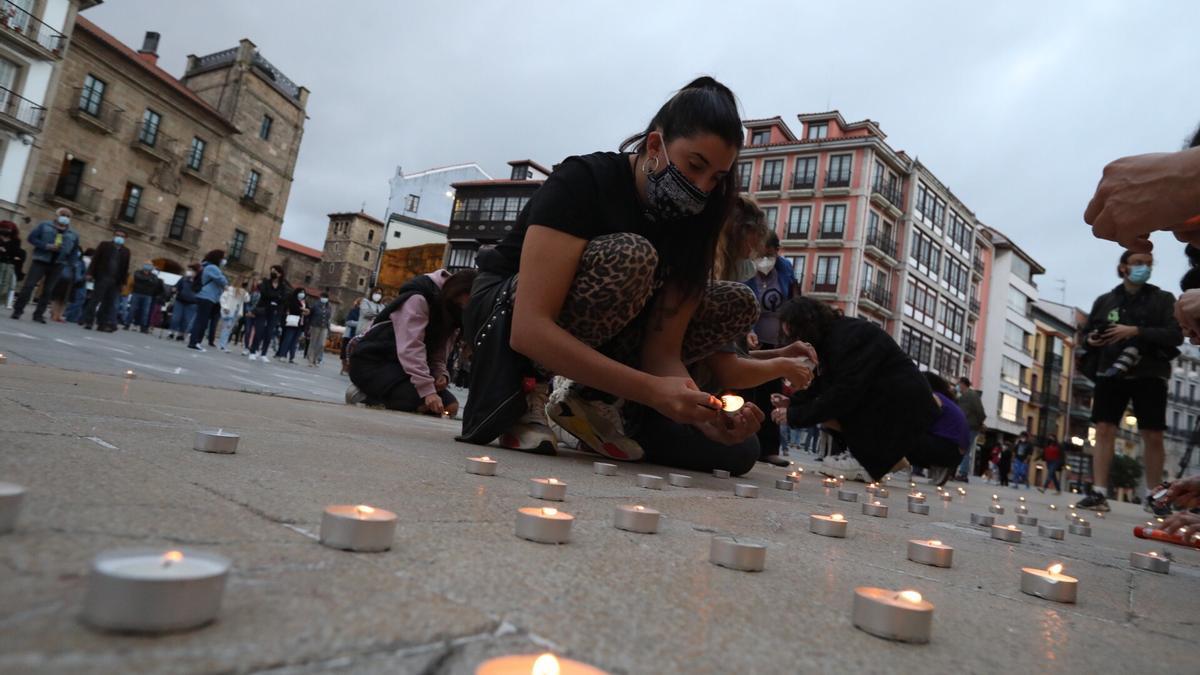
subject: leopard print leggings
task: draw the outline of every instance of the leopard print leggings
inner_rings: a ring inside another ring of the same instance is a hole
[[[596,238],[589,242],[581,257],[578,270],[558,318],[559,325],[576,337],[611,358],[631,367],[639,367],[641,347],[648,329],[650,309],[661,285],[654,276],[659,257],[650,242],[642,236],[631,233],[617,233]],[[681,355],[685,365],[696,362],[747,333],[758,319],[758,303],[752,291],[744,284],[716,280],[709,285],[685,333]]]

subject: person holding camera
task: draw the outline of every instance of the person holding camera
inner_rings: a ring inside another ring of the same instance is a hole
[[[1075,507],[1081,509],[1108,510],[1107,497],[1110,465],[1114,454],[1117,429],[1131,400],[1142,442],[1147,486],[1157,485],[1162,479],[1164,460],[1163,432],[1166,426],[1167,382],[1171,373],[1171,360],[1177,356],[1184,336],[1174,316],[1175,298],[1171,293],[1149,283],[1154,260],[1151,254],[1127,250],[1121,256],[1117,271],[1122,283],[1095,301],[1086,326],[1087,347],[1080,364],[1081,372],[1096,381],[1091,419],[1096,424],[1096,443],[1093,454],[1093,488]],[[1137,358],[1125,368],[1113,369],[1118,360],[1127,360],[1131,347],[1136,348]]]

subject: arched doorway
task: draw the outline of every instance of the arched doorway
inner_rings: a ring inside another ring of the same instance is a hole
[[[185,269],[183,265],[173,260],[164,258],[157,258],[152,260],[152,262],[157,269],[177,275],[182,275]]]

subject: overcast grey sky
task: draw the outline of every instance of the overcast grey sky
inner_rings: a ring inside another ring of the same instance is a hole
[[[920,157],[984,222],[1005,232],[1048,269],[1039,282],[1043,297],[1060,300],[1059,279],[1067,280],[1066,300],[1088,308],[1094,296],[1115,284],[1116,245],[1093,240],[1080,217],[1106,162],[1126,154],[1176,150],[1200,121],[1200,45],[1193,35],[1200,10],[1192,0],[1037,2],[767,2],[471,1],[295,0],[108,0],[85,15],[136,49],[146,29],[162,32],[160,65],[181,76],[186,55],[219,51],[248,36],[283,73],[311,90],[308,121],[282,235],[321,248],[329,212],[359,209],[382,217],[396,164],[409,171],[474,160],[492,175],[505,175],[507,160],[528,157],[549,165],[570,154],[614,148],[624,136],[641,129],[668,94],[698,74],[712,74],[736,91],[747,119],[781,115],[798,131],[794,114],[837,108],[850,121],[868,117],[879,122],[893,147]],[[1156,282],[1174,292],[1185,266],[1179,248],[1169,236],[1157,235]]]

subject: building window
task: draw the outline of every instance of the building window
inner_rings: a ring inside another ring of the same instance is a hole
[[[64,160],[61,172],[56,182],[54,194],[65,199],[78,200],[86,169],[86,163],[78,159]]]
[[[851,154],[830,155],[826,186],[829,187],[849,187],[851,180],[852,158]]]
[[[783,159],[764,160],[760,182],[760,189],[765,191],[781,189],[784,163]]]
[[[1000,408],[999,413],[1001,418],[1010,422],[1016,422],[1019,418],[1019,400],[1010,395],[1002,393],[1000,396]]]
[[[1022,315],[1028,314],[1029,301],[1029,297],[1011,285],[1008,290],[1008,306]]]
[[[245,248],[248,236],[246,232],[239,229],[235,229],[233,237],[231,241],[227,257],[230,261],[235,261],[240,260],[245,252]]]
[[[186,228],[190,213],[190,209],[185,206],[177,204],[169,224],[168,235],[170,239],[178,240],[182,239]]]
[[[817,260],[813,291],[817,292],[836,293],[840,272],[840,256],[818,256]]]
[[[786,239],[807,239],[810,225],[812,207],[807,205],[803,206],[798,206],[792,205],[789,210],[786,233]]]
[[[370,253],[371,252],[367,251],[363,253],[363,260],[364,262],[368,262],[370,257]]]
[[[817,167],[817,157],[799,157],[796,159],[792,189],[812,189],[815,187]]]
[[[191,145],[186,162],[188,168],[194,171],[199,171],[203,164],[204,155],[206,148],[206,142],[197,136],[192,139]]]
[[[312,274],[310,273],[306,273],[304,279],[304,283],[307,285],[312,283]]]
[[[821,139],[827,138],[828,132],[828,123],[811,123],[808,125],[806,138],[810,140]]]
[[[835,205],[831,204],[824,205],[821,223],[820,238],[825,239],[838,239],[843,238],[844,234],[846,214],[846,205],[842,204]]]
[[[1023,378],[1024,375],[1022,366],[1016,361],[1007,357],[1002,357],[1001,380],[1016,387],[1022,386]]]
[[[751,145],[757,146],[758,145],[766,145],[770,143],[770,130],[761,130],[752,132],[751,141]]]
[[[251,169],[248,175],[245,187],[244,197],[248,199],[253,199],[256,195],[259,184],[261,178],[261,174],[255,170]]]
[[[522,164],[512,166],[510,178],[512,180],[530,180],[532,177],[532,171],[526,166]]]
[[[156,144],[161,123],[161,115],[153,110],[147,108],[144,112],[141,126],[138,135],[138,141],[147,146],[153,147]]]
[[[771,206],[773,207],[764,207],[762,210],[764,214],[764,222],[767,228],[772,232],[776,232],[778,211],[778,207]]]
[[[372,242],[373,240],[374,230],[368,230],[368,242]]]
[[[401,232],[398,230],[394,231],[393,232],[393,238],[399,239],[401,236]]]
[[[404,208],[405,212],[416,213],[419,208],[420,197],[414,194],[410,194],[405,197],[404,204]]]
[[[80,95],[80,99],[78,105],[78,109],[94,117],[99,116],[107,84],[90,73],[86,77]]]
[[[806,269],[806,256],[802,255],[798,255],[796,256],[787,256],[788,261],[790,262],[793,268],[793,273],[794,279],[801,284],[803,281]]]
[[[469,269],[475,267],[476,250],[469,248],[452,248],[448,260],[447,267],[451,269]]]
[[[119,212],[118,219],[130,223],[135,223],[143,191],[142,187],[132,183],[127,183],[125,189]]]
[[[1016,349],[1027,352],[1029,352],[1028,343],[1031,336],[1016,324],[1010,321],[1006,321],[1004,339],[1004,343],[1009,346]]]
[[[359,277],[358,280],[357,285],[362,288],[365,284],[365,278],[363,277]]]
[[[752,171],[752,162],[747,161],[745,162],[739,162],[737,168],[738,182],[740,191],[748,191],[751,183]]]
[[[264,140],[269,140],[273,124],[273,119],[268,115],[264,115],[261,121],[259,133],[260,138]]]

